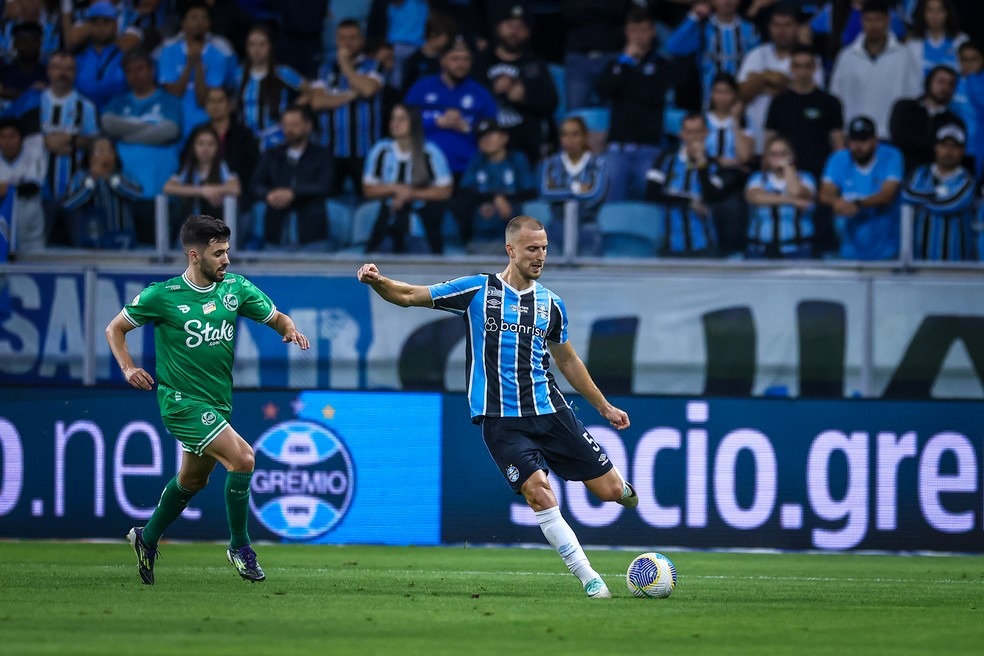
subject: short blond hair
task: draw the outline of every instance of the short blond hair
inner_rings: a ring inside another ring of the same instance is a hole
[[[519,215],[510,220],[506,227],[506,237],[507,241],[518,232],[524,228],[528,228],[535,231],[545,229],[544,225],[539,220],[527,215]]]

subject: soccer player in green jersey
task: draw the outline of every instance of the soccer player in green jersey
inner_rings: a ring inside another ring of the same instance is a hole
[[[134,365],[126,344],[126,333],[149,322],[154,324],[158,400],[164,425],[180,442],[184,452],[178,475],[166,485],[157,508],[145,526],[132,528],[127,536],[137,556],[139,573],[144,584],[154,584],[154,566],[161,536],[199,490],[204,488],[217,461],[226,467],[225,498],[231,538],[227,557],[243,579],[262,582],[266,576],[257,562],[247,530],[250,486],[254,464],[254,449],[230,426],[235,329],[239,315],[270,326],[283,337],[283,343],[295,343],[303,350],[309,349],[309,342],[288,316],[278,311],[269,298],[242,276],[228,272],[230,228],[223,222],[207,215],[190,216],[181,228],[181,241],[189,263],[182,276],[148,286],[110,322],[105,333],[113,354],[128,383],[135,388],[150,391],[155,381],[145,370]]]

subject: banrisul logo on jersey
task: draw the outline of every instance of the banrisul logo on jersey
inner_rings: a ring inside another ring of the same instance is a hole
[[[340,522],[349,508],[355,484],[355,472],[351,457],[341,438],[327,427],[310,421],[292,420],[275,425],[264,433],[255,444],[255,466],[250,503],[253,512],[267,529],[283,538],[293,540],[310,540],[328,532]]]

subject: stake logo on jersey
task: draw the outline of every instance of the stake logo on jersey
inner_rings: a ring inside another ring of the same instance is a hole
[[[209,321],[204,323],[196,318],[185,322],[184,327],[184,331],[190,336],[184,341],[188,347],[193,349],[205,343],[209,346],[214,346],[223,341],[233,342],[235,331],[234,325],[223,319],[220,325],[214,327]]]
[[[250,507],[261,523],[274,534],[287,539],[308,540],[329,532],[344,518],[352,500],[355,484],[355,470],[346,446],[340,437],[328,427],[310,421],[294,420],[275,425],[264,433],[254,445],[256,460],[251,489]]]
[[[457,279],[431,286],[429,290],[435,307],[461,316],[468,322],[466,364],[467,387],[472,416],[525,417],[555,413],[567,404],[549,372],[548,342],[563,343],[567,341],[567,315],[561,299],[537,282],[522,292],[509,287],[497,275],[482,274]]]

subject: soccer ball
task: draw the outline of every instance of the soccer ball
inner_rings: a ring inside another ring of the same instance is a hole
[[[628,589],[635,597],[658,598],[665,598],[671,595],[675,587],[677,579],[677,573],[675,567],[671,561],[661,554],[654,552],[648,552],[640,555],[631,562],[627,570],[626,579]]]

